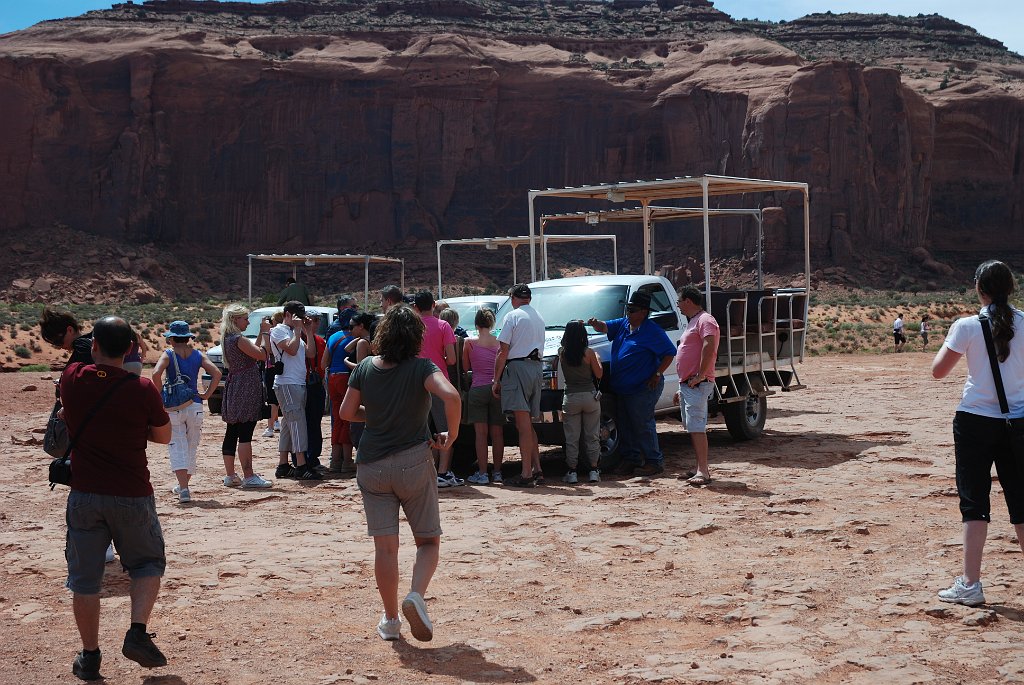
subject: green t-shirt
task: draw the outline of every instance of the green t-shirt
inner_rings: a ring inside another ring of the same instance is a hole
[[[431,395],[424,387],[425,380],[440,369],[430,360],[421,358],[409,359],[390,369],[380,369],[373,365],[373,356],[365,358],[350,374],[348,386],[361,392],[361,403],[365,408],[366,418],[365,427],[357,451],[356,463],[366,463],[376,461],[396,452],[427,442],[430,437],[426,422],[431,406]]]

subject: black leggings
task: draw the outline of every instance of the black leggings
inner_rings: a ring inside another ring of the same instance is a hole
[[[235,457],[236,451],[236,444],[242,444],[251,443],[253,434],[257,424],[256,420],[251,422],[235,423],[227,424],[226,431],[222,447],[222,455]]]

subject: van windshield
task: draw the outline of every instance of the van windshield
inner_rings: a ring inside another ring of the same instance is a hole
[[[575,319],[587,320],[592,317],[605,321],[623,317],[627,296],[628,287],[624,285],[566,285],[538,287],[533,289],[531,303],[543,319],[548,330],[562,329],[568,321]],[[499,309],[496,316],[498,326],[497,333],[504,318],[512,309],[511,300],[506,300]]]

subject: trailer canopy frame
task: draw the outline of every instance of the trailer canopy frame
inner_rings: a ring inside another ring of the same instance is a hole
[[[257,260],[292,264],[292,277],[296,277],[298,264],[303,264],[309,268],[318,264],[362,264],[364,268],[364,310],[369,307],[369,265],[374,264],[400,264],[401,268],[400,286],[404,293],[405,285],[405,260],[401,258],[362,254],[248,254],[248,302],[251,307],[252,300],[252,276],[253,260]]]
[[[441,246],[473,246],[483,245],[487,249],[497,249],[502,246],[510,246],[512,251],[513,283],[518,283],[516,248],[525,244],[533,245],[533,235],[529,236],[514,236],[483,238],[473,238],[440,240],[436,242],[438,277],[438,299],[443,299],[442,283]],[[547,270],[547,253],[546,248],[549,243],[559,243],[578,242],[598,240],[611,240],[613,248],[613,273],[618,274],[617,236],[610,234],[592,234],[570,235],[545,234],[540,237],[544,258],[545,281]],[[531,268],[533,263],[531,253]]]

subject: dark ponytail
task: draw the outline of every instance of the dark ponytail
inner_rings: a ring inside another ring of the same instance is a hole
[[[1010,351],[1009,343],[1014,336],[1014,313],[1009,304],[1009,297],[1015,289],[1015,282],[1012,272],[1006,264],[996,260],[990,260],[980,265],[976,271],[975,279],[979,293],[987,296],[991,301],[991,305],[988,309],[989,317],[991,321],[994,344],[999,361],[1003,362],[1008,358]]]

